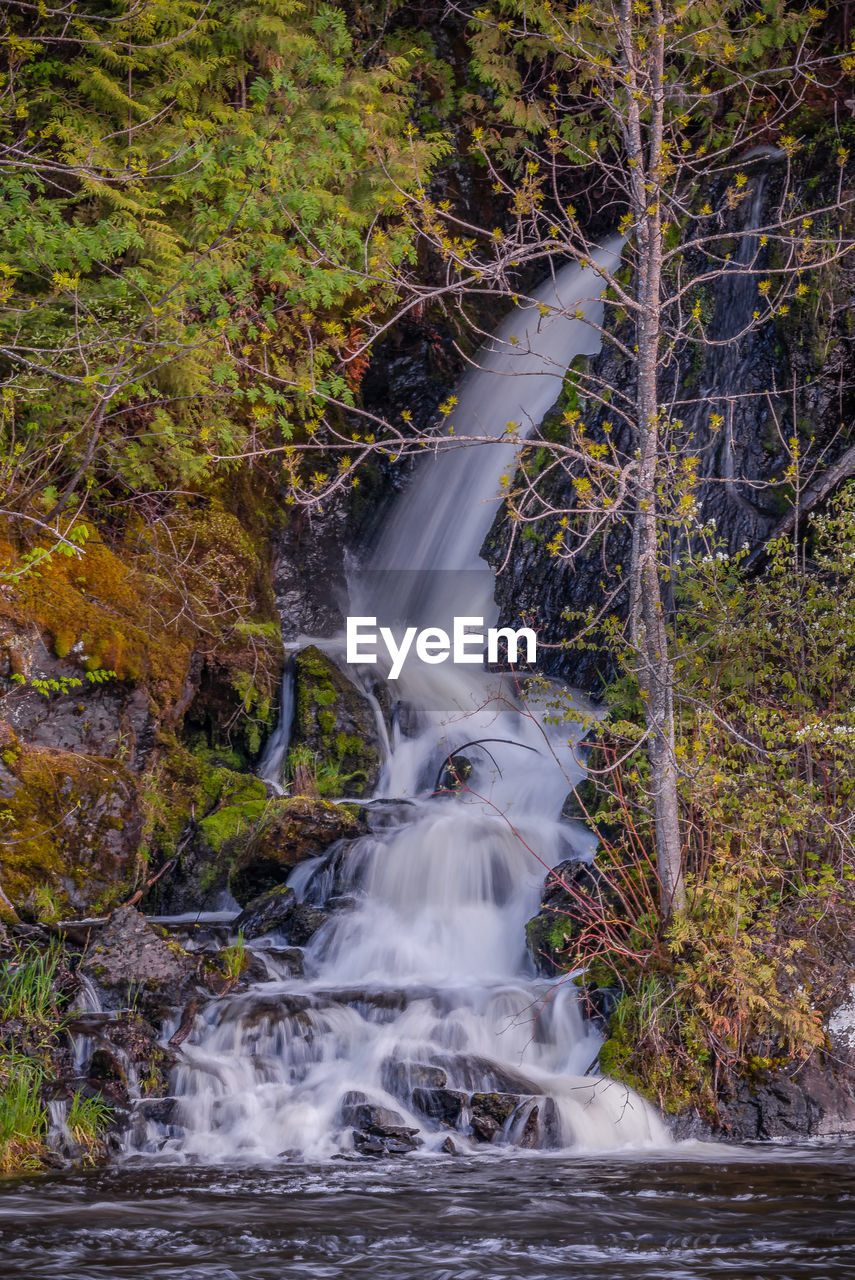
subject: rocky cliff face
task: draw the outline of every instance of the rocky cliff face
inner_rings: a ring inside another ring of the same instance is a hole
[[[725,273],[704,288],[701,300],[709,343],[678,347],[663,368],[660,394],[676,427],[676,446],[698,457],[698,503],[701,522],[715,520],[717,533],[727,551],[759,549],[793,505],[794,487],[785,474],[790,461],[789,441],[799,437],[801,486],[840,457],[854,441],[855,382],[850,311],[855,293],[855,267],[851,255],[809,280],[807,295],[783,314],[736,340],[749,324],[760,299],[756,284],[776,259],[774,247],[760,245],[759,233],[733,238],[734,258],[749,263],[757,253],[757,274],[749,277]],[[558,516],[547,518],[520,536],[500,512],[485,544],[484,555],[500,571],[495,592],[505,624],[523,614],[535,619],[543,642],[559,647],[545,657],[546,669],[597,695],[611,674],[603,654],[560,650],[576,629],[563,615],[600,606],[606,591],[615,591],[614,608],[626,607],[614,569],[629,562],[630,538],[627,526],[617,523],[593,546],[571,560],[554,558],[547,549],[558,529]],[[761,157],[750,165],[749,195],[733,210],[728,210],[721,190],[710,191],[710,204],[724,228],[749,233],[776,216],[784,180],[779,160]],[[571,378],[544,429],[548,438],[561,440],[561,412],[577,408],[593,440],[604,441],[603,420],[614,418],[610,438],[623,453],[630,450],[629,434],[618,416],[584,399]],[[810,205],[833,201],[838,175],[833,158],[820,150],[805,160],[797,188]],[[614,394],[632,395],[633,366],[609,343],[586,366]],[[572,467],[552,470],[543,487],[548,500],[572,519],[577,508]],[[685,260],[686,279],[699,274],[709,265],[694,251]]]

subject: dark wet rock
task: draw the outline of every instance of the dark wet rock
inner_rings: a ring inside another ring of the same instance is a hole
[[[297,993],[277,991],[250,991],[250,992],[231,997],[226,1002],[221,1016],[223,1022],[240,1020],[247,1028],[265,1022],[280,1022],[288,1018],[299,1018],[313,1007],[313,999],[309,996]]]
[[[91,1081],[118,1083],[125,1087],[127,1086],[127,1077],[125,1068],[118,1053],[110,1046],[102,1044],[91,1055],[88,1066],[88,1076]]]
[[[181,1006],[200,989],[209,994],[218,988],[215,972],[204,957],[190,955],[174,940],[163,938],[133,907],[123,907],[112,913],[106,925],[93,933],[89,949],[80,967],[81,973],[90,978],[100,994],[105,1008],[136,1007],[154,1022],[161,1022],[171,1009]]]
[[[560,1120],[555,1102],[552,1098],[544,1097],[529,1105],[527,1112],[521,1106],[520,1111],[525,1118],[521,1130],[517,1131],[516,1122],[512,1122],[510,1136],[514,1145],[527,1149],[558,1149],[561,1145],[561,1131]]]
[[[341,601],[347,598],[342,549],[348,543],[346,503],[333,497],[324,506],[323,513],[316,512],[310,519],[300,512],[276,542],[272,579],[278,613],[282,621],[282,637],[290,644],[301,635],[331,637],[344,628]]]
[[[490,1116],[473,1115],[471,1119],[471,1128],[473,1136],[479,1141],[486,1143],[492,1143],[499,1132],[501,1128],[500,1124]]]
[[[79,1035],[92,1036],[113,1022],[114,1016],[111,1012],[75,1012],[68,1019],[65,1025],[68,1032],[73,1035]]]
[[[450,757],[446,762],[440,772],[436,789],[442,791],[458,791],[466,786],[472,773],[472,764],[468,757],[458,754]]]
[[[300,903],[295,908],[288,925],[287,934],[288,941],[297,946],[304,947],[329,919],[329,914],[320,908],[304,903]]]
[[[357,836],[366,829],[347,808],[316,797],[287,797],[270,801],[258,826],[236,859],[229,878],[229,889],[240,904],[247,904],[261,894],[283,885],[294,866],[307,858],[317,856],[339,841]]]
[[[434,1063],[447,1071],[449,1085],[478,1093],[514,1094],[528,1096],[537,1095],[543,1092],[541,1087],[522,1073],[499,1065],[488,1059],[475,1055],[461,1053],[434,1057]]]
[[[548,873],[545,881],[540,910],[526,925],[527,946],[539,972],[551,977],[565,970],[572,961],[572,945],[585,928],[617,909],[619,904],[606,878],[596,864],[571,859],[561,863]]]
[[[320,993],[327,999],[334,1003],[352,1005],[368,1010],[379,1010],[397,1014],[404,1010],[412,1000],[420,998],[409,990],[353,987],[355,988],[331,988]]]
[[[352,856],[354,850],[359,848],[361,840],[358,838],[353,840],[347,839],[339,840],[330,847],[323,856],[317,859],[305,887],[304,899],[312,904],[329,908],[330,902],[335,899],[350,895],[354,887],[352,880],[354,868],[356,864]]]
[[[444,1069],[424,1063],[387,1059],[381,1066],[381,1079],[384,1089],[406,1101],[416,1089],[440,1090],[445,1088],[448,1080],[447,1073]]]
[[[290,977],[302,978],[305,974],[304,961],[304,951],[298,947],[266,947],[257,954],[263,961],[269,958],[275,966],[286,968]]]
[[[448,1135],[443,1141],[439,1149],[445,1154],[454,1155],[458,1155],[458,1149],[452,1138]]]
[[[240,932],[247,941],[254,939],[274,931],[282,931],[288,924],[293,914],[297,901],[294,890],[282,884],[253,899],[233,923],[234,930]]]
[[[134,1109],[135,1116],[144,1120],[158,1123],[164,1125],[171,1125],[174,1120],[178,1105],[178,1098],[169,1096],[162,1098],[146,1098],[138,1100],[135,1104]]]
[[[383,1134],[392,1130],[403,1130],[409,1133],[418,1131],[406,1128],[403,1116],[389,1108],[369,1102],[364,1095],[354,1091],[345,1095],[342,1102],[341,1113],[342,1124],[355,1126],[367,1132]]]
[[[593,816],[598,806],[598,789],[592,778],[584,778],[579,781],[566,797],[561,812],[561,818],[570,821],[577,821],[586,822]]]
[[[391,1134],[380,1135],[374,1134],[368,1134],[359,1130],[353,1130],[352,1137],[355,1150],[363,1155],[377,1157],[402,1155],[407,1154],[417,1149],[421,1144],[421,1140],[403,1131],[401,1135]]]
[[[466,1093],[444,1088],[419,1088],[414,1089],[412,1096],[412,1104],[415,1110],[427,1118],[452,1127],[458,1127],[467,1104],[468,1098]]]
[[[69,1058],[68,1063],[53,1062],[59,1086],[69,1098],[79,1088],[85,1097],[100,1097],[114,1109],[113,1123],[117,1134],[127,1128],[138,1092],[153,1103],[168,1092],[170,1073],[178,1059],[174,1051],[160,1042],[155,1027],[138,1013],[125,1012],[96,1024],[84,1016],[68,1028],[73,1034],[90,1036],[90,1049],[80,1073]]]
[[[363,1094],[352,1092],[344,1096],[341,1108],[341,1120],[344,1125],[353,1127],[353,1140],[355,1149],[364,1155],[391,1155],[402,1154],[416,1149],[422,1144],[417,1129],[406,1126],[404,1119],[399,1113],[388,1108],[369,1102]]]
[[[472,1131],[478,1140],[491,1143],[524,1099],[514,1094],[490,1093],[474,1093],[470,1099]]]
[[[188,952],[196,954],[216,954],[229,944],[230,937],[233,932],[232,925],[225,925],[220,928],[193,928],[188,931],[180,927],[172,927],[164,922],[163,926]],[[155,918],[149,922],[157,925],[162,923]]]
[[[352,911],[357,905],[359,900],[355,895],[349,894],[343,894],[341,895],[336,895],[327,899],[324,905],[327,911],[333,912]]]
[[[193,1029],[199,1006],[198,1000],[193,996],[185,1006],[177,1027],[169,1039],[168,1043],[170,1048],[177,1048],[187,1039]]]
[[[582,983],[579,988],[580,998],[585,1015],[588,1019],[605,1029],[614,1010],[623,993],[619,987],[601,987],[591,983]]]
[[[368,1095],[363,1092],[355,1090],[351,1090],[344,1094],[341,1101],[342,1114],[349,1109],[360,1105],[369,1103]],[[350,1122],[345,1119],[345,1123]]]
[[[793,1063],[785,1070],[760,1073],[755,1081],[741,1081],[719,1104],[718,1130],[731,1140],[816,1138],[855,1134],[855,1075],[850,1071],[821,1060],[817,1055],[804,1063]]]
[[[238,986],[247,988],[257,983],[269,981],[269,970],[262,957],[251,950],[247,950],[243,958],[244,966],[235,981]],[[224,967],[221,960],[220,967]]]

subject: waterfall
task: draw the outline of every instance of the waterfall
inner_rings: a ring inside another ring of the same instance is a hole
[[[526,696],[512,676],[488,671],[476,663],[466,666],[417,664],[394,683],[399,707],[367,834],[297,867],[289,881],[300,902],[329,912],[304,949],[302,977],[277,977],[207,1005],[184,1044],[174,1080],[177,1102],[169,1127],[149,1125],[148,1149],[196,1159],[324,1158],[348,1151],[380,1155],[412,1150],[602,1149],[667,1141],[652,1109],[625,1087],[591,1073],[602,1040],[583,1016],[574,982],[538,979],[524,947],[524,923],[537,910],[545,871],[569,856],[592,857],[594,839],[584,827],[560,820],[564,797],[584,772],[573,750],[579,727],[550,705],[550,689]],[[482,435],[485,443],[456,449],[453,438],[424,460],[392,512],[363,575],[354,576],[351,595],[376,616],[442,619],[457,607],[461,580],[467,615],[492,612],[490,578],[477,556],[496,509],[501,472],[514,464],[513,444],[495,442],[510,421],[536,427],[556,399],[564,372],[575,355],[598,349],[602,280],[595,267],[617,265],[618,242],[599,252],[593,268],[564,267],[506,320],[461,383],[452,419],[458,434]],[[467,757],[465,788],[437,788],[451,754]],[[274,974],[285,943],[273,935],[258,943]],[[271,747],[263,775],[278,782],[281,762]]]
[[[275,792],[281,794],[283,789],[282,782],[291,735],[294,710],[294,664],[293,657],[289,657],[284,671],[280,695],[279,713],[275,729],[268,739],[257,766],[256,773]]]

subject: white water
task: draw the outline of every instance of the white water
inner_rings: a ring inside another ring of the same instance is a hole
[[[652,1112],[624,1087],[589,1074],[601,1040],[582,1016],[574,983],[538,980],[524,949],[524,923],[537,909],[545,870],[571,855],[589,856],[592,838],[582,827],[559,820],[563,801],[582,770],[573,753],[574,723],[546,724],[536,698],[524,706],[511,676],[493,676],[477,666],[409,666],[394,687],[408,732],[395,728],[377,795],[395,799],[373,807],[373,833],[296,869],[290,883],[303,901],[320,904],[334,896],[344,909],[335,910],[305,950],[306,978],[274,980],[208,1006],[184,1047],[174,1086],[180,1099],[173,1129],[148,1134],[152,1145],[202,1160],[274,1158],[288,1151],[320,1159],[353,1146],[353,1104],[361,1100],[397,1113],[397,1124],[416,1131],[425,1150],[438,1149],[451,1133],[458,1149],[515,1145],[599,1149],[666,1141],[664,1130]],[[508,444],[444,450],[423,465],[393,511],[369,568],[417,570],[403,581],[394,574],[359,587],[363,606],[381,617],[402,616],[400,590],[405,590],[407,616],[438,622],[450,610],[445,569],[468,581],[495,510],[500,475],[514,460]],[[562,374],[574,356],[598,348],[596,331],[562,313],[544,317],[531,306],[506,319],[479,369],[463,379],[454,419],[460,434],[501,435],[509,419],[537,424],[557,397]],[[537,293],[537,301],[599,321],[602,311],[595,274],[567,267]],[[513,1095],[511,1110],[486,1147],[471,1129],[477,1091]],[[464,1095],[453,1130],[428,1117],[412,1089],[420,1084]],[[464,749],[473,769],[463,793],[436,795],[436,780],[449,753],[482,738],[491,741]],[[493,606],[474,585],[469,612],[486,614]],[[617,246],[604,250],[599,262],[615,266]]]
[[[281,685],[279,711],[277,723],[264,748],[256,770],[257,774],[276,793],[282,794],[282,782],[291,736],[294,708],[294,664],[290,658],[286,665]]]

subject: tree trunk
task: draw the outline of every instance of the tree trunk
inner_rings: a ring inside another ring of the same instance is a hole
[[[637,387],[637,467],[630,592],[630,628],[636,656],[636,673],[644,700],[650,767],[650,790],[654,813],[655,839],[662,923],[686,906],[677,782],[673,696],[673,676],[658,567],[658,513],[657,478],[660,450],[660,422],[658,392],[661,317],[662,235],[660,188],[663,157],[663,118],[664,26],[659,2],[653,1],[659,35],[641,61],[632,41],[632,12],[629,0],[622,0],[622,50],[629,88],[626,141],[632,172],[632,199],[635,216],[638,254]],[[651,120],[645,131],[637,104],[646,95],[652,104]],[[647,92],[638,91],[643,81]]]
[[[662,920],[667,921],[673,911],[685,909],[685,897],[677,783],[673,694],[673,673],[658,568],[658,520],[656,485],[659,448],[659,420],[656,384],[659,340],[658,317],[652,309],[642,319],[639,332],[638,407],[640,447],[634,539],[632,636],[637,655],[637,674],[644,701],[651,775],[650,787],[654,813],[657,866],[659,871]]]

